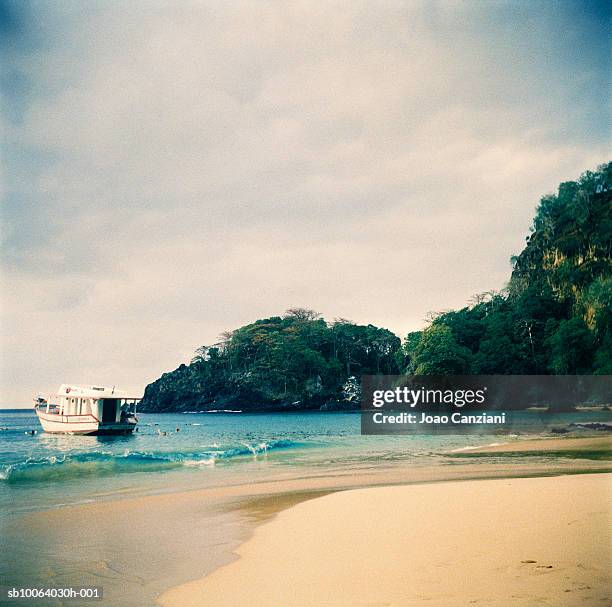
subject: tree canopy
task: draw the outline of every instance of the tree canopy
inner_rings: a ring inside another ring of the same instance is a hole
[[[439,314],[423,332],[410,334],[402,344],[409,370],[426,374],[447,374],[450,368],[462,368],[471,374],[609,374],[612,368],[612,162],[593,172],[587,171],[576,181],[561,183],[557,194],[544,196],[540,201],[524,251],[512,259],[513,269],[507,289],[500,293],[490,293],[477,298],[473,306]]]
[[[350,377],[366,374],[396,374],[400,372],[395,356],[401,349],[401,340],[388,330],[370,325],[358,325],[346,320],[338,320],[328,323],[314,311],[301,308],[288,310],[285,315],[262,319],[223,335],[223,340],[215,345],[200,347],[190,365],[183,365],[147,387],[143,404],[147,408],[160,411],[214,409],[232,407],[274,410],[319,408],[324,405],[335,404],[339,407],[346,401],[345,386]]]
[[[304,409],[355,404],[353,389],[362,375],[403,373],[433,375],[482,374],[611,374],[612,366],[612,162],[559,186],[558,192],[541,198],[524,250],[512,259],[513,269],[507,288],[499,293],[490,292],[476,297],[470,306],[436,315],[425,329],[408,334],[403,342],[389,330],[371,325],[358,325],[342,318],[328,323],[318,313],[306,308],[292,308],[283,315],[260,320],[223,335],[219,343],[199,348],[191,363],[166,374],[145,388],[144,409],[161,411],[216,409],[231,407],[243,409]]]

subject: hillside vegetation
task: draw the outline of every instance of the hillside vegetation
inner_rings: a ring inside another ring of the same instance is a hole
[[[512,260],[513,270],[506,290],[478,295],[471,306],[438,314],[424,330],[408,334],[403,342],[388,330],[370,325],[364,326],[340,319],[328,323],[313,311],[299,308],[287,311],[285,315],[263,319],[223,335],[221,342],[200,348],[191,363],[164,375],[147,387],[142,405],[148,411],[204,410],[233,408],[254,410],[339,409],[358,406],[360,375],[367,374],[612,374],[612,162],[585,173],[578,180],[562,183],[556,193],[541,198],[524,250]]]
[[[577,181],[561,183],[557,194],[544,196],[540,201],[524,251],[512,259],[513,269],[507,289],[499,293],[488,293],[476,297],[474,305],[438,315],[425,330],[409,334],[404,344],[408,373],[424,374],[611,374],[612,370],[612,202],[611,190],[612,162],[593,172],[586,172]]]
[[[143,404],[148,410],[163,411],[216,409],[228,408],[277,410],[350,406],[356,402],[358,394],[358,381],[354,378],[364,374],[395,374],[401,372],[395,357],[401,349],[401,340],[390,331],[370,325],[361,326],[342,319],[328,323],[312,310],[292,309],[283,316],[263,319],[225,334],[222,341],[212,346],[201,346],[190,365],[182,365],[147,387]]]

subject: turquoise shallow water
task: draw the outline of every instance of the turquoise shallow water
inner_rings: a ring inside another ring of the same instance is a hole
[[[446,437],[398,437],[360,436],[360,415],[303,413],[289,414],[141,414],[138,432],[126,437],[97,437],[52,435],[41,432],[35,415],[31,412],[0,412],[0,508],[4,513],[47,509],[59,505],[80,503],[130,494],[162,492],[185,488],[201,488],[300,476],[316,470],[328,474],[340,471],[366,469],[385,462],[389,464],[410,458],[418,459],[449,446],[461,446],[471,442],[468,438]],[[34,436],[27,433],[33,429],[39,430]]]
[[[122,496],[126,494],[157,493],[178,489],[220,486],[263,480],[298,477],[312,473],[329,474],[363,471],[382,466],[429,464],[450,450],[508,440],[508,436],[484,434],[477,436],[361,436],[359,414],[300,413],[290,414],[141,414],[138,432],[126,437],[93,437],[53,435],[42,432],[33,411],[0,411],[0,513],[17,513]],[[610,420],[610,412],[586,412],[536,418],[546,427],[561,426],[573,421]],[[522,413],[525,419],[536,420],[534,413]],[[27,434],[32,428],[39,431],[34,435]]]

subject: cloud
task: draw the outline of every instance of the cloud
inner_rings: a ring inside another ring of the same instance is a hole
[[[2,123],[7,143],[4,163],[4,404],[25,404],[31,392],[65,381],[101,382],[138,388],[189,357],[197,345],[214,342],[219,332],[296,305],[311,306],[327,315],[380,324],[401,333],[419,327],[429,311],[464,305],[472,293],[502,287],[509,274],[508,256],[520,250],[539,196],[605,159],[607,56],[601,3],[591,3],[579,12],[574,4],[389,2],[260,3],[256,2],[106,3],[10,3],[2,78],[8,84]]]

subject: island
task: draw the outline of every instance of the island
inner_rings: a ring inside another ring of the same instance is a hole
[[[200,347],[191,362],[163,375],[145,388],[142,410],[150,412],[212,411],[235,410],[247,411],[352,410],[360,408],[360,376],[370,374],[465,375],[612,374],[612,161],[582,174],[577,180],[561,183],[556,193],[541,197],[524,250],[512,260],[512,269],[506,289],[476,295],[469,307],[435,314],[425,329],[407,334],[403,339],[383,327],[356,324],[340,317],[329,322],[310,309],[296,308],[224,333],[218,343]]]

